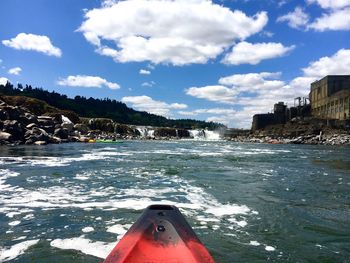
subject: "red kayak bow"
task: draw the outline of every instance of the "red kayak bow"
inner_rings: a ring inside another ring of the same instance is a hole
[[[213,259],[205,247],[198,238],[179,210],[175,206],[163,205],[152,205],[147,207],[139,219],[131,227],[122,239],[118,243],[105,260],[104,263],[215,263]]]

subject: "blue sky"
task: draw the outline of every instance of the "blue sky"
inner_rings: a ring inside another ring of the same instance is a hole
[[[0,30],[0,82],[21,83],[56,91],[72,97],[79,95],[103,98],[107,97],[125,102],[128,106],[172,118],[189,118],[221,122],[231,127],[250,127],[252,114],[270,111],[276,101],[284,101],[291,105],[295,96],[308,96],[310,83],[328,74],[350,74],[350,0],[247,0],[243,1],[227,0],[126,0],[122,1],[78,0],[0,0],[2,15]]]

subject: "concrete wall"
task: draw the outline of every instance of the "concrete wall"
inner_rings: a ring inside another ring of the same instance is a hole
[[[269,125],[275,124],[275,119],[274,114],[270,113],[266,113],[268,114],[257,114],[253,116],[252,129],[253,131],[257,130],[262,129]]]

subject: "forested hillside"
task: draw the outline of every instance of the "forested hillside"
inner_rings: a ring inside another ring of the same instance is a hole
[[[87,98],[80,96],[70,98],[65,95],[60,94],[54,91],[50,92],[41,88],[34,88],[29,85],[23,86],[19,83],[16,88],[13,84],[8,82],[6,85],[0,85],[0,94],[11,96],[24,96],[38,99],[46,102],[50,105],[60,109],[73,111],[82,117],[97,118],[110,118],[117,122],[126,124],[141,125],[165,127],[188,128],[186,129],[197,128],[206,128],[213,130],[224,126],[222,124],[189,119],[183,119],[175,120],[141,111],[137,111],[131,108],[127,107],[127,105],[121,102],[107,98],[103,99]]]

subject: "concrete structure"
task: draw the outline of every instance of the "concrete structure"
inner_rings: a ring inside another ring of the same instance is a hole
[[[274,113],[261,114],[257,114],[253,116],[252,129],[253,131],[257,130],[262,129],[269,125],[280,124],[284,124],[286,123],[288,114],[287,107],[283,102],[279,102],[274,105]]]
[[[312,116],[316,118],[330,120],[350,120],[350,75],[328,75],[320,80],[312,83],[311,86],[310,96]]]
[[[252,132],[253,131],[265,128],[266,126],[280,124],[286,124],[290,120],[297,117],[302,118],[310,116],[310,111],[311,107],[309,103],[307,98],[302,98],[298,97],[296,99],[299,103],[293,107],[289,108],[287,106],[284,102],[279,102],[274,105],[274,112],[265,114],[257,114],[253,116],[252,128]]]
[[[283,124],[286,123],[287,113],[287,105],[284,104],[284,102],[279,102],[275,104],[274,105],[274,115],[275,123],[279,124]]]
[[[269,125],[275,124],[274,118],[274,114],[270,113],[266,113],[268,114],[255,114],[253,117],[252,125],[252,129],[253,131],[257,130],[262,129]]]

